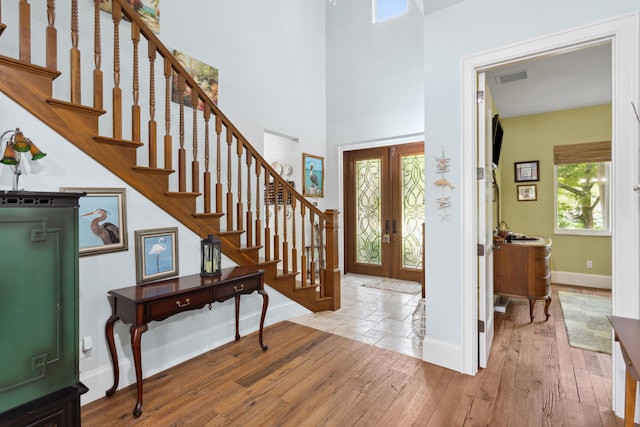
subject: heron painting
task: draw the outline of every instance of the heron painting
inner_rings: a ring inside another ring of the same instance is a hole
[[[171,228],[145,230],[139,230],[135,232],[136,240],[136,259],[137,283],[142,283],[176,275],[178,274],[178,255],[177,246],[178,231],[176,226]]]
[[[303,153],[303,169],[304,173],[303,180],[303,195],[310,197],[324,197],[323,187],[324,189],[324,159],[321,157]]]
[[[79,199],[78,216],[78,243],[80,256],[97,254],[116,251],[127,250],[126,207],[126,194],[124,188],[61,188],[61,191],[84,193]]]

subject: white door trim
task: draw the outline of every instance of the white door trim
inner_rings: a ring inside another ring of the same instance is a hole
[[[612,249],[613,314],[637,318],[640,312],[639,235],[638,217],[639,209],[638,194],[632,190],[638,182],[638,126],[630,103],[638,104],[639,47],[639,13],[623,16],[465,57],[462,61],[461,121],[463,164],[462,170],[463,230],[463,299],[462,303],[463,329],[463,372],[474,375],[477,371],[477,292],[475,287],[477,275],[476,250],[477,232],[476,158],[476,76],[478,72],[519,60],[565,51],[608,40],[612,41],[613,82],[612,95],[612,157],[614,165],[612,173],[613,226]],[[613,361],[613,383],[614,411],[622,414],[624,403],[624,366],[616,343]]]

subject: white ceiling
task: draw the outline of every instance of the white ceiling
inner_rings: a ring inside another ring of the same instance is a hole
[[[487,72],[487,80],[495,106],[501,117],[512,117],[610,103],[612,90],[612,76],[611,43],[606,43],[601,45],[520,62],[493,69]],[[526,71],[527,79],[503,83],[498,82],[500,76],[509,75],[521,71]]]

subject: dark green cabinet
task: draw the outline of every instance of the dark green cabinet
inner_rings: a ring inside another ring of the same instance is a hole
[[[78,280],[78,201],[80,193],[0,192],[0,424],[17,425],[37,425],[43,422],[52,425],[79,425],[79,396],[87,389],[79,383]],[[41,420],[28,418],[44,407],[50,408],[41,412]],[[69,408],[76,408],[77,416],[69,413]]]

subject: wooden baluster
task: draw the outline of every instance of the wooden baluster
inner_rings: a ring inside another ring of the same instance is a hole
[[[24,62],[29,63],[31,62],[31,21],[30,4],[25,0],[20,0],[19,9],[19,59]]]
[[[179,105],[179,139],[178,162],[178,192],[186,192],[186,154],[184,146],[184,105],[185,83],[185,78],[182,74],[178,74],[178,81]]]
[[[306,232],[305,231],[306,227],[305,218],[306,213],[306,209],[305,205],[301,203],[300,210],[302,227],[301,228],[302,235],[301,238],[301,247],[304,248],[304,251],[301,258],[301,270],[302,275],[301,279],[303,287],[307,285],[307,274],[308,276],[307,263],[306,236]]]
[[[191,101],[193,114],[192,133],[192,155],[193,153],[191,182],[192,192],[199,193],[199,172],[198,149],[197,115],[198,109],[199,99],[195,88],[192,88],[191,93]]]
[[[113,104],[112,107],[112,115],[113,137],[115,139],[122,139],[122,92],[120,87],[120,22],[122,18],[121,11],[121,5],[117,2],[112,2],[112,18],[114,25],[114,62],[113,66],[114,84],[112,91]]]
[[[243,211],[243,205],[242,200],[243,200],[242,177],[242,161],[243,147],[242,143],[240,139],[236,139],[237,143],[236,147],[237,157],[237,175],[238,179],[237,188],[237,197],[238,201],[236,204],[236,213],[237,223],[236,230],[240,231],[244,230]]]
[[[274,191],[275,189],[274,198],[274,225],[273,248],[273,260],[280,260],[280,247],[279,224],[279,211],[281,207],[280,199],[282,188],[278,181],[274,179]]]
[[[172,169],[172,148],[171,121],[170,107],[171,105],[171,91],[172,67],[171,63],[168,58],[164,58],[164,65],[165,87],[165,124],[164,147],[164,169]]]
[[[100,8],[100,0],[94,0],[94,60],[93,83],[93,105],[95,109],[103,109],[104,100],[103,87],[103,74],[101,70],[101,31]]]
[[[252,156],[249,150],[246,150],[247,181],[247,185],[246,198],[247,202],[246,217],[245,224],[246,222],[246,243],[247,247],[253,246],[253,230],[252,226],[253,222],[252,203],[251,184],[251,174]]]
[[[141,128],[140,117],[141,113],[139,103],[139,52],[140,30],[139,26],[133,22],[131,24],[131,36],[133,47],[133,103],[131,112],[132,116],[132,140],[138,142],[141,140]]]
[[[256,158],[255,166],[256,180],[256,188],[255,192],[256,196],[256,209],[255,232],[255,246],[260,247],[262,244],[261,238],[262,234],[261,213],[261,209],[262,203],[260,197],[261,192],[260,189],[260,179],[262,168],[262,164],[258,158]],[[267,197],[264,194],[263,197]]]
[[[324,253],[325,249],[323,235],[324,225],[324,221],[322,217],[319,217],[318,226],[318,235],[317,239],[318,243],[318,261],[319,279],[319,283],[321,286],[321,290],[320,292],[321,296],[325,296],[324,285],[324,273],[325,269],[324,260]]]
[[[315,249],[316,245],[315,244],[316,239],[315,236],[316,232],[315,227],[315,215],[311,209],[309,218],[311,226],[310,233],[311,234],[310,241],[310,260],[309,264],[310,276],[310,285],[315,287],[316,279],[316,272]]]
[[[150,75],[149,80],[150,84],[149,105],[148,138],[148,166],[151,168],[157,168],[157,123],[155,119],[156,102],[155,85],[155,72],[156,46],[150,39],[148,42],[148,55]]]
[[[338,218],[339,212],[336,210],[328,210],[324,213],[329,220],[326,225],[326,263],[325,272],[323,280],[324,286],[323,294],[327,297],[331,297],[334,305],[331,309],[336,310],[340,308],[340,271],[338,263]]]
[[[265,214],[264,242],[265,244],[265,261],[267,262],[271,260],[271,242],[270,219],[270,210],[271,198],[272,194],[268,191],[270,182],[270,174],[265,168],[264,183]]]
[[[227,227],[227,231],[233,230],[233,204],[232,181],[232,157],[231,150],[233,138],[233,134],[231,129],[227,127],[226,131],[227,153],[227,184],[226,205]]]
[[[70,69],[71,91],[71,102],[75,104],[81,104],[81,58],[79,48],[78,50],[79,42],[78,0],[72,0],[71,4],[72,6],[72,31],[71,33],[72,47],[70,51]]]
[[[292,271],[296,273],[298,272],[298,252],[296,244],[296,215],[295,213],[297,201],[296,197],[291,197],[291,211],[292,233],[292,244],[293,246],[291,251],[292,267]]]
[[[205,171],[203,179],[204,183],[204,213],[211,213],[211,176],[209,168],[210,160],[210,133],[209,129],[210,113],[211,112],[209,104],[205,102],[204,107],[205,133],[205,150],[204,155],[205,167]]]
[[[48,25],[46,29],[46,67],[51,70],[57,70],[57,31],[55,27],[55,0],[47,0],[47,15]]]
[[[216,213],[223,213],[223,187],[221,181],[221,143],[222,121],[221,117],[218,115],[216,118],[216,132],[217,136],[216,149],[216,182],[215,186],[216,190],[215,192],[216,198]]]
[[[287,209],[287,202],[289,193],[288,186],[282,184],[278,184],[282,187],[282,213],[283,231],[282,254],[282,266],[283,274],[289,274],[289,253],[288,230],[288,222],[286,213]]]

